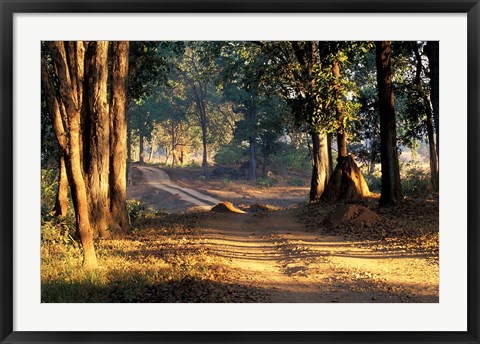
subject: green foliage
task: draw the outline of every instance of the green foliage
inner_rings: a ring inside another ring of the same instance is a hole
[[[76,234],[75,217],[71,203],[68,212],[65,217],[59,217],[55,216],[54,208],[55,204],[58,185],[58,172],[54,169],[41,169],[41,238],[42,242],[47,242],[55,244],[77,245],[75,240]]]
[[[262,187],[271,187],[275,186],[278,182],[278,180],[272,177],[261,177],[256,180],[256,185]]]
[[[288,181],[288,185],[293,186],[299,187],[304,186],[306,185],[306,181],[304,179],[297,177],[295,177]]]
[[[76,247],[79,245],[75,239],[76,236],[75,231],[75,218],[73,213],[71,212],[64,217],[54,217],[53,211],[49,216],[49,219],[42,219],[41,228],[41,241],[47,243],[64,245],[65,246],[72,246]]]
[[[380,193],[381,191],[381,187],[382,183],[381,178],[381,173],[380,171],[376,171],[372,173],[365,173],[364,176],[366,182],[368,186],[370,191],[373,192]]]
[[[43,219],[50,215],[52,210],[54,209],[58,184],[58,171],[54,169],[42,169],[41,172],[41,215]]]
[[[145,205],[139,201],[134,199],[132,199],[127,201],[127,209],[129,216],[130,221],[133,225],[134,224],[140,219],[145,217],[147,213],[147,209]]]
[[[228,176],[224,176],[222,179],[222,183],[225,187],[226,186],[230,185],[232,181],[231,180]]]
[[[301,171],[305,171],[305,173],[309,174],[311,170],[310,154],[306,146],[301,146],[297,148],[292,144],[284,142],[280,142],[279,147],[275,154],[270,157],[269,162],[269,166],[278,173],[283,175],[287,174],[289,169],[293,169]]]
[[[402,189],[405,195],[417,197],[424,197],[433,191],[432,190],[429,170],[415,164],[407,164],[402,168],[401,179]]]
[[[214,159],[215,163],[221,165],[233,165],[245,163],[248,159],[248,148],[238,144],[232,143],[225,145],[221,146],[219,150],[215,153]]]

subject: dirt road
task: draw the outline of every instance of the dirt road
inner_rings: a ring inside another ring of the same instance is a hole
[[[326,236],[299,221],[299,207],[272,211],[248,212],[244,214],[203,212],[199,213],[195,232],[187,237],[188,247],[202,250],[227,273],[217,278],[219,283],[240,284],[253,290],[263,290],[269,295],[265,302],[356,302],[438,302],[439,271],[437,254],[426,251],[409,252],[397,247],[378,242],[366,241],[350,241],[337,236]],[[153,167],[139,165],[131,167],[138,195],[152,194],[150,203],[163,202],[160,206],[165,207],[176,202],[182,202],[183,207],[194,206],[208,208],[222,201],[187,187],[174,184],[165,172]],[[163,192],[162,198],[151,192]],[[178,203],[174,208],[180,208]]]
[[[146,191],[149,189],[155,189],[169,193],[179,200],[184,202],[186,207],[193,206],[209,208],[216,204],[220,203],[222,201],[204,194],[196,190],[180,186],[172,182],[167,173],[158,168],[141,165],[135,165],[131,167],[130,174],[133,176],[135,185],[140,186]]]
[[[295,302],[299,303],[318,302],[438,302],[438,266],[434,256],[427,254],[408,254],[392,250],[378,250],[377,243],[348,241],[338,237],[323,236],[313,232],[307,232],[304,225],[296,220],[296,208],[255,214],[210,214],[201,221],[200,225],[204,230],[198,239],[211,255],[224,258],[236,281],[241,282],[250,287],[270,290],[270,302]]]

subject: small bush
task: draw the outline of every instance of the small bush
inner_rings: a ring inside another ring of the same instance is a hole
[[[429,171],[419,166],[415,165],[409,165],[411,166],[406,166],[405,170],[401,177],[401,181],[403,193],[406,195],[422,197],[428,195],[432,190]]]
[[[234,144],[228,144],[230,145],[225,145],[220,148],[215,155],[214,159],[217,165],[230,165],[241,164],[248,161],[247,152],[248,147],[246,147]]]
[[[231,184],[231,180],[228,176],[224,176],[222,180],[222,184],[225,186],[227,186]]]
[[[381,192],[381,172],[379,171],[375,171],[374,173],[370,174],[364,174],[364,177],[370,191],[375,192]]]
[[[56,195],[58,186],[58,172],[54,169],[41,169],[41,213],[42,219],[50,218],[53,214],[51,213],[54,208],[56,199]]]
[[[256,180],[256,185],[262,187],[271,187],[275,186],[278,182],[278,180],[274,178],[270,177],[261,177]]]
[[[304,179],[297,177],[295,177],[288,181],[288,185],[292,186],[296,186],[298,187],[307,185]]]
[[[145,217],[147,210],[146,206],[139,201],[134,199],[132,199],[127,201],[127,209],[130,220],[130,221],[133,225],[138,220],[141,218]]]

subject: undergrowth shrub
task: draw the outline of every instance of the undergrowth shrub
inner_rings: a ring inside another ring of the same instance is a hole
[[[275,186],[278,182],[278,180],[272,177],[261,177],[256,180],[256,185],[262,187],[271,187]]]
[[[293,186],[298,186],[296,187],[304,186],[306,185],[306,181],[304,179],[297,177],[293,177],[292,179],[288,181],[288,185]]]
[[[410,196],[423,197],[427,195],[432,192],[432,188],[430,178],[430,174],[429,170],[417,165],[411,164],[406,166],[403,170],[401,174],[401,181],[403,193]]]
[[[67,214],[62,217],[55,216],[54,205],[55,207],[56,196],[58,185],[58,172],[54,169],[42,169],[41,174],[41,239],[42,243],[60,244],[69,245],[77,245],[76,238],[75,215],[70,197],[69,198],[69,208]]]

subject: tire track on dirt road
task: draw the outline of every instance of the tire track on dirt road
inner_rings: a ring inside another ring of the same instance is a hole
[[[162,190],[174,195],[178,196],[180,200],[191,203],[196,206],[205,207],[209,207],[222,202],[219,200],[201,193],[196,190],[182,187],[172,182],[166,172],[158,168],[147,166],[136,165],[131,167],[132,170],[136,169],[141,172],[143,178],[143,182],[137,184],[149,185],[160,190]]]

